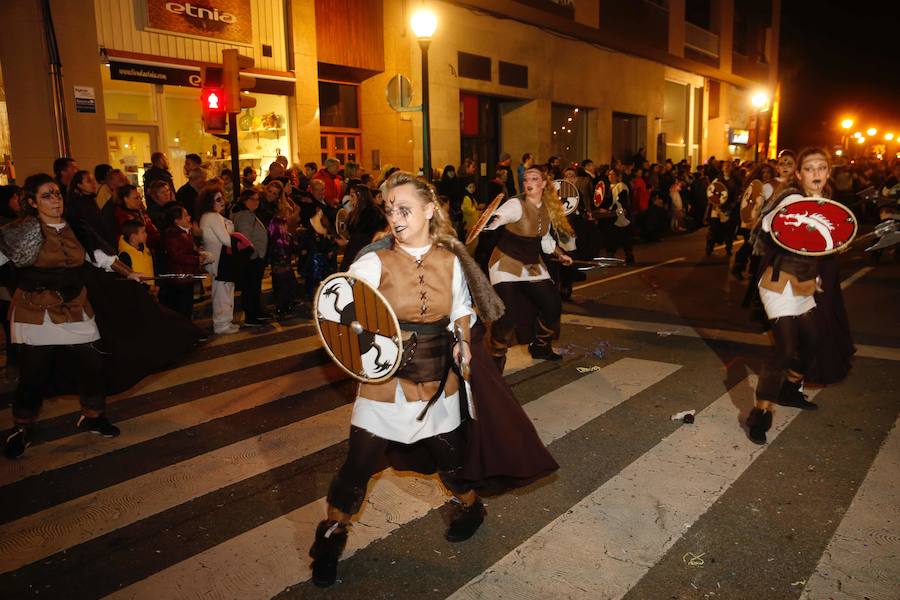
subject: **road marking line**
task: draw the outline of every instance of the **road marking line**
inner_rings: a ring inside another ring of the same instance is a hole
[[[228,373],[235,370],[254,366],[302,354],[320,348],[319,336],[315,335],[221,357],[184,365],[149,375],[125,392],[111,396],[106,400],[109,404],[141,394],[147,394],[194,381]],[[40,421],[66,414],[78,412],[80,408],[78,397],[74,395],[64,395],[45,401],[38,419]],[[11,409],[2,409],[0,413],[0,421],[7,420],[12,421]]]
[[[653,269],[670,264],[686,260],[686,257],[677,257],[663,262],[622,273],[583,284],[573,287],[573,291],[576,291],[600,284],[626,277],[645,271]]]
[[[714,503],[766,449],[750,442],[737,426],[738,406],[753,406],[755,376],[750,376],[696,415],[696,425],[681,427],[563,514],[449,597],[454,600],[482,598],[621,598]],[[800,413],[799,409],[779,408],[769,439],[774,439]]]
[[[896,501],[900,494],[900,478],[896,477],[900,469],[900,419],[898,419],[876,456],[871,467],[823,554],[812,576],[808,579],[801,596],[801,600],[825,598],[884,598],[897,597],[897,575],[900,571],[900,555],[897,551],[900,538],[900,504]]]
[[[310,575],[307,553],[313,539],[316,525],[324,516],[326,501],[322,498],[239,535],[112,594],[109,598],[126,599],[172,597],[237,598],[270,598],[290,586],[307,580]],[[681,369],[680,365],[633,359],[623,359],[597,372],[592,373],[525,405],[525,409],[543,440],[548,443],[575,429]],[[371,483],[365,506],[352,530],[343,559],[349,556],[445,503],[446,496],[436,478],[402,475],[388,470]]]
[[[8,461],[0,470],[0,486],[9,484],[24,478],[84,461],[124,448],[247,410],[258,407],[285,397],[320,387],[343,378],[341,372],[335,365],[325,365],[244,386],[146,414],[117,423],[121,430],[121,436],[114,438],[98,438],[88,433],[53,440],[30,448],[27,453],[28,460]]]
[[[859,279],[866,275],[868,272],[872,271],[874,267],[870,266],[865,266],[867,267],[863,267],[846,279],[841,282],[840,286],[843,291],[848,288]]]
[[[619,319],[612,319],[564,313],[560,319],[563,324],[585,326],[638,332],[655,333],[666,336],[688,337],[707,340],[726,341],[752,345],[771,346],[772,342],[770,336],[766,333],[757,333],[711,328],[695,327],[666,323],[660,323]],[[861,344],[855,344],[857,351],[855,356],[860,357],[896,361],[900,361],[900,348],[896,348]]]

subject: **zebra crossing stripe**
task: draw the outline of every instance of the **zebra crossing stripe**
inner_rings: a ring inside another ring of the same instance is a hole
[[[307,552],[312,542],[316,525],[325,515],[325,502],[322,498],[174,565],[113,594],[108,598],[123,599],[174,597],[243,598],[268,598],[288,587],[307,580],[310,576]],[[529,402],[524,407],[542,439],[548,443],[570,432],[669,376],[679,369],[681,365],[626,358]],[[436,478],[402,475],[386,470],[371,483],[364,508],[355,521],[344,556],[348,557],[443,504],[447,498]]]
[[[807,580],[800,600],[814,600],[824,598],[895,598],[898,593],[897,577],[900,572],[900,505],[897,500],[900,494],[900,419],[898,419],[879,451],[870,469],[828,545],[812,576]]]
[[[302,338],[269,346],[264,349],[256,349],[199,362],[192,363],[148,376],[126,392],[109,397],[107,402],[116,402],[141,394],[148,394],[172,387],[250,367],[294,356],[320,348],[319,336],[308,336]],[[73,395],[66,395],[45,401],[38,419],[43,420],[62,415],[78,412],[80,408],[78,397]],[[11,409],[2,409],[0,413],[0,422],[12,421]]]
[[[224,487],[260,474],[346,440],[352,405],[343,406],[137,477],[4,524],[0,525],[0,573],[7,572],[105,534]],[[530,364],[534,360],[521,349],[515,351],[511,373]]]
[[[76,445],[70,436],[31,447],[25,459],[6,463],[0,471],[0,486],[9,484],[27,477],[87,460],[124,448],[243,411],[255,408],[284,397],[317,388],[340,379],[343,375],[333,364],[308,369],[262,382],[258,382],[149,413],[117,423],[123,433],[117,438],[98,438],[88,433],[77,434],[77,438],[85,440],[84,444]]]
[[[737,427],[739,406],[752,407],[756,377],[750,376],[696,415],[695,425],[681,427],[569,510],[450,596],[454,600],[508,597],[621,598],[665,553],[679,538],[725,491],[766,448],[754,445]],[[769,436],[772,440],[797,416],[799,409],[780,408]]]

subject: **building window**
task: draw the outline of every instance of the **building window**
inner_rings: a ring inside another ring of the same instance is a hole
[[[686,0],[685,7],[685,21],[712,32],[711,23],[711,0]]]
[[[458,76],[463,77],[487,81],[492,81],[491,70],[491,59],[488,57],[462,52],[458,52]]]
[[[721,85],[719,81],[715,80],[708,80],[709,94],[709,107],[708,109],[709,119],[719,118],[720,114],[720,99]]]
[[[347,84],[319,81],[320,124],[324,127],[359,128],[358,86]]]
[[[527,66],[501,61],[499,63],[499,78],[500,84],[505,85],[522,88],[528,88],[528,68]]]
[[[551,108],[551,154],[560,157],[562,165],[578,162],[587,157],[588,137],[588,126],[587,122],[588,112],[583,108],[560,104],[553,104]]]

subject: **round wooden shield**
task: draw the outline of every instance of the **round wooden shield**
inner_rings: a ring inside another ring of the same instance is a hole
[[[403,356],[403,346],[399,324],[394,311],[378,290],[361,279],[353,277],[350,273],[339,272],[328,277],[320,284],[314,299],[314,312],[317,331],[326,350],[332,359],[352,377],[367,383],[377,383],[390,379],[400,366]]]
[[[721,181],[715,181],[709,185],[707,189],[707,194],[710,204],[717,206],[724,204],[728,198],[728,192],[726,187]]]
[[[572,183],[564,179],[557,179],[552,182],[564,209],[564,214],[567,215],[571,214],[577,210],[579,203],[579,194],[576,186]]]
[[[606,189],[605,182],[600,180],[595,187],[594,192],[593,202],[594,206],[599,208],[602,204],[606,193]]]
[[[789,199],[781,205],[772,219],[770,228],[773,240],[781,247],[793,253],[808,256],[824,256],[842,251],[851,244],[858,231],[858,224],[854,213],[842,204],[825,198],[803,197],[798,194],[794,200]]]
[[[763,185],[760,180],[755,179],[748,184],[741,198],[740,211],[741,220],[746,223],[752,222],[754,211],[758,211],[763,201]]]
[[[503,195],[498,195],[486,208],[481,215],[472,228],[468,233],[465,244],[468,245],[472,243],[478,236],[488,222],[490,218],[503,201],[504,197]]]
[[[336,234],[341,238],[345,240],[349,240],[348,223],[350,211],[346,208],[342,208],[337,211],[335,218],[335,226]]]

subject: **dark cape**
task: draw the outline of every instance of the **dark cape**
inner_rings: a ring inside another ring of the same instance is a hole
[[[467,443],[462,475],[481,495],[491,495],[528,485],[554,472],[559,466],[540,439],[532,423],[491,358],[484,340],[485,326],[480,319],[472,329],[471,342],[470,384],[475,410],[475,419],[467,418],[468,407],[460,406]],[[453,252],[459,259],[479,314],[484,318],[497,319],[502,315],[503,306],[484,274],[458,240],[441,236],[436,244]],[[419,442],[412,444],[390,443],[381,467],[427,474],[438,472],[425,446]],[[388,236],[364,248],[358,255],[388,247],[394,239]],[[466,402],[461,395],[461,404]]]
[[[146,286],[98,268],[86,261],[82,267],[83,279],[101,338],[94,346],[106,353],[105,360],[106,393],[113,394],[124,392],[150,374],[179,363],[197,344],[204,332],[182,315],[158,304],[149,293]],[[116,254],[102,237],[84,222],[69,222],[84,249],[91,254],[98,249],[110,255]],[[75,392],[78,384],[63,375],[68,369],[60,368],[53,371],[60,374],[59,381],[48,383],[52,388],[45,391],[48,395]]]
[[[813,385],[829,385],[843,380],[848,375],[852,365],[852,358],[856,351],[853,341],[840,283],[840,278],[835,257],[831,256],[819,259],[819,272],[821,292],[815,294],[816,307],[813,312],[819,335],[816,354],[810,370],[804,377],[804,382]]]

